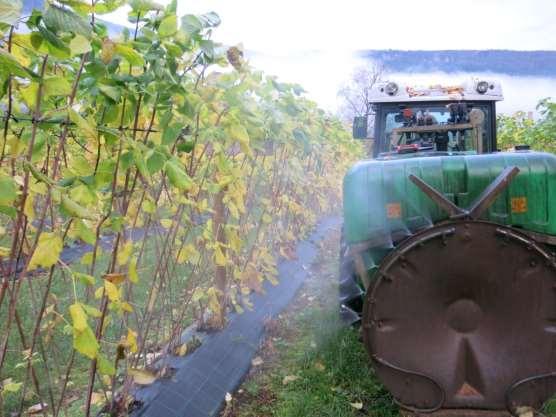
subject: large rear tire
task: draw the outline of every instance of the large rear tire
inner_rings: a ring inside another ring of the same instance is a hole
[[[353,258],[349,253],[349,248],[346,242],[343,227],[342,229],[340,245],[339,264],[339,292],[340,314],[341,319],[344,323],[352,325],[360,322],[363,309],[364,297],[364,292],[360,286],[358,281]]]

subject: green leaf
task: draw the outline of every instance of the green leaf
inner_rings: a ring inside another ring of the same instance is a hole
[[[98,353],[97,357],[98,371],[103,375],[114,376],[116,372],[116,370],[113,364],[109,361],[102,355]]]
[[[188,14],[189,15],[184,15],[181,20],[182,28],[185,32],[189,34],[193,34],[197,33],[204,28],[202,23],[198,17],[194,15]]]
[[[82,132],[87,138],[96,141],[97,139],[97,133],[96,128],[92,126],[89,122],[75,111],[70,108],[68,113],[71,121],[76,124],[76,125]]]
[[[8,206],[12,204],[16,200],[17,196],[17,191],[15,182],[13,178],[9,176],[5,175],[0,175],[0,205],[4,206]]]
[[[84,242],[92,245],[94,244],[96,240],[96,236],[94,232],[88,227],[86,225],[83,221],[79,220],[75,222],[77,224],[76,228],[76,232],[77,236],[83,240]]]
[[[171,125],[167,126],[164,130],[162,137],[162,144],[165,145],[172,145],[175,141],[181,131],[182,127],[182,123],[174,123]]]
[[[87,316],[85,312],[80,303],[73,303],[69,308],[70,315],[72,320],[72,324],[75,331],[81,332],[85,330],[88,326],[87,321]]]
[[[4,383],[2,386],[2,394],[7,393],[14,393],[18,392],[23,384],[21,383],[7,382],[9,383]]]
[[[176,33],[177,31],[177,16],[174,14],[166,17],[161,21],[158,31],[160,37],[167,37],[172,35]]]
[[[102,93],[109,98],[115,102],[119,102],[121,96],[121,92],[119,88],[116,87],[103,84],[99,84],[98,87],[101,92]]]
[[[104,0],[103,2],[99,1],[95,2],[94,10],[96,14],[103,14],[110,13],[114,11],[122,6],[126,3],[126,0]]]
[[[98,309],[95,307],[84,304],[82,304],[82,308],[84,309],[88,316],[94,317],[95,318],[99,318],[102,316],[102,312]]]
[[[167,161],[165,167],[165,171],[171,184],[177,188],[181,190],[187,191],[192,187],[193,183],[192,179],[189,176],[176,162],[172,161]]]
[[[5,50],[0,50],[0,67],[3,73],[15,75],[24,78],[29,78],[30,75],[19,63],[10,53],[3,51]]]
[[[76,34],[70,42],[69,46],[70,50],[72,56],[79,55],[92,51],[91,45],[88,39],[80,34]]]
[[[250,139],[246,129],[243,125],[239,124],[234,124],[228,129],[228,133],[232,139],[236,140],[239,142],[242,152],[248,155],[252,155],[252,151],[249,145],[250,143]]]
[[[185,142],[179,143],[177,147],[177,150],[181,152],[190,153],[192,152],[195,146],[195,142],[193,141],[187,141]]]
[[[73,346],[75,350],[87,357],[91,359],[95,359],[99,350],[99,345],[94,334],[88,325],[83,331],[77,331],[74,327],[73,332]]]
[[[95,277],[88,274],[76,272],[72,272],[74,277],[76,278],[85,285],[94,285],[96,281]]]
[[[133,257],[130,262],[128,269],[129,280],[134,284],[138,283],[139,279],[137,271],[137,258]]]
[[[68,214],[72,217],[76,217],[77,218],[94,220],[97,218],[85,208],[69,198],[68,196],[62,194],[61,199],[61,205],[64,210]]]
[[[48,268],[55,264],[58,260],[63,247],[63,240],[55,233],[50,233],[44,232],[40,235],[37,247],[30,261],[28,271],[33,270],[40,266]]]
[[[17,210],[13,207],[6,206],[0,205],[0,213],[5,215],[13,219],[15,218],[17,214]]]
[[[65,43],[54,33],[47,28],[42,25],[38,27],[40,34],[46,42],[46,46],[48,47],[48,51],[56,57],[61,59],[70,58],[70,51],[69,46]]]
[[[209,12],[198,16],[205,28],[206,27],[215,27],[220,25],[221,21],[221,20],[219,16],[216,12]]]
[[[59,0],[58,2],[71,7],[72,9],[73,10],[79,14],[84,17],[93,11],[91,4],[86,2],[88,0]],[[94,2],[98,4],[98,1]]]
[[[60,32],[70,32],[88,37],[91,35],[91,26],[79,15],[67,8],[57,6],[49,3],[43,15],[43,20],[47,28],[56,34]]]
[[[21,0],[0,0],[0,22],[5,23],[12,26],[16,24],[21,15],[22,8],[22,4]]]
[[[122,44],[115,44],[115,52],[121,56],[128,61],[130,65],[135,66],[142,66],[146,63],[143,58],[139,53],[129,46]]]
[[[130,0],[129,5],[131,6],[134,13],[135,14],[138,12],[147,12],[153,10],[154,10],[158,11],[163,10],[163,6],[153,1],[149,0]]]
[[[218,26],[221,22],[220,18],[216,12],[210,12],[205,14],[196,16],[190,14],[182,16],[182,28],[185,32],[189,34],[193,34],[197,33],[203,29]]]
[[[72,90],[72,86],[68,80],[61,76],[50,76],[45,78],[44,83],[44,92],[45,96],[66,96],[70,95]]]
[[[167,158],[160,152],[154,150],[150,152],[149,151],[149,155],[147,159],[147,169],[151,175],[159,171],[163,168]]]

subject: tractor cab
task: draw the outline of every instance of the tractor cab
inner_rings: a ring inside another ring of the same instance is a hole
[[[374,136],[373,157],[400,157],[409,153],[437,155],[442,154],[477,154],[496,152],[496,117],[495,102],[503,99],[499,82],[483,80],[473,80],[462,85],[450,86],[412,87],[391,82],[379,83],[373,87],[370,98],[374,119]],[[368,116],[354,118],[354,138],[363,139],[367,138]]]

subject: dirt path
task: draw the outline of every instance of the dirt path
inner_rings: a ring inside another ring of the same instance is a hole
[[[319,243],[319,254],[316,261],[310,267],[309,276],[292,303],[276,319],[266,322],[267,335],[254,359],[250,370],[244,382],[238,390],[230,395],[221,417],[255,417],[278,416],[282,417],[321,416],[339,417],[360,416],[395,417],[398,412],[390,397],[376,381],[359,337],[357,330],[345,327],[339,322],[337,304],[337,283],[339,231],[335,231],[325,240]]]

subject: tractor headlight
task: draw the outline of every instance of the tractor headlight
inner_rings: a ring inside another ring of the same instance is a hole
[[[399,88],[397,84],[393,82],[388,82],[384,88],[384,90],[388,95],[392,96],[396,94],[397,94]]]
[[[489,83],[486,81],[481,81],[477,83],[476,88],[477,92],[480,94],[484,94],[488,91],[489,87]]]

